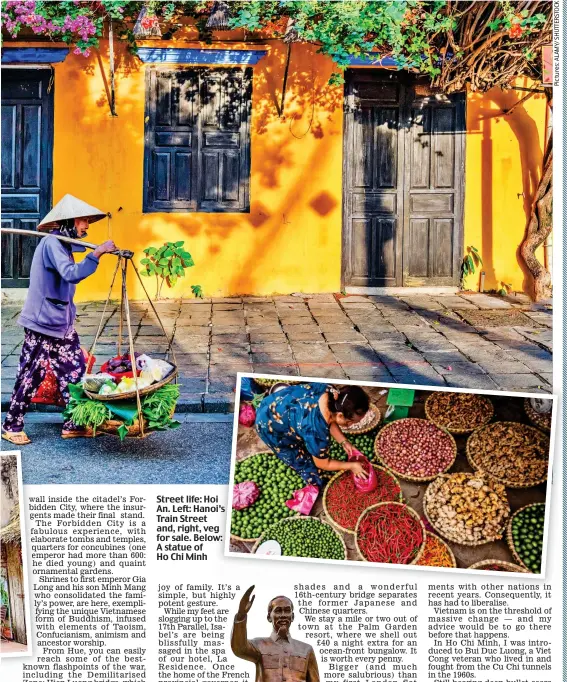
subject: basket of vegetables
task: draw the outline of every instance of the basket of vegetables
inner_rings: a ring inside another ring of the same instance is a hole
[[[466,434],[489,423],[494,415],[494,408],[490,399],[484,396],[475,394],[447,392],[432,392],[425,402],[425,414],[430,421],[453,434]]]
[[[259,487],[260,494],[256,501],[250,506],[240,510],[232,509],[231,522],[231,538],[238,541],[255,542],[267,528],[275,522],[297,514],[286,506],[286,501],[291,500],[295,491],[306,486],[300,476],[271,452],[264,452],[249,455],[235,464],[234,484],[252,481]]]
[[[136,379],[134,376],[131,364],[129,372],[116,372],[112,374],[103,370],[108,363],[102,366],[99,374],[86,376],[83,380],[83,388],[89,399],[107,402],[128,400],[137,397],[136,384],[141,397],[152,393],[175,380],[178,375],[178,369],[173,363],[162,360],[151,358],[145,355],[140,355],[137,359]]]
[[[374,405],[370,405],[370,408],[364,417],[358,422],[349,427],[341,427],[341,431],[348,436],[366,434],[375,430],[376,430],[381,420],[381,413],[378,407]]]
[[[308,516],[296,516],[291,518],[282,519],[265,530],[252,548],[252,553],[255,553],[262,543],[271,540],[278,542],[281,548],[282,556],[291,557],[300,557],[337,560],[345,560],[347,553],[346,546],[342,538],[330,525],[316,518]]]
[[[368,493],[360,492],[354,484],[352,473],[348,471],[341,471],[334,475],[325,488],[322,502],[325,513],[330,523],[340,531],[354,534],[357,522],[360,516],[368,507],[381,502],[390,501],[401,502],[403,498],[401,487],[395,476],[382,467],[372,464],[378,481],[376,489]]]
[[[552,412],[550,411],[541,413],[535,410],[531,403],[529,398],[524,399],[524,409],[528,418],[532,424],[543,430],[548,432],[551,430]]]
[[[511,517],[507,526],[506,537],[507,543],[516,561],[527,570],[534,573],[540,573],[543,547],[545,515],[545,503],[531,503],[517,510]]]
[[[468,438],[466,449],[467,458],[473,469],[485,472],[498,481],[511,488],[525,488],[535,486],[546,481],[547,477],[550,441],[548,436],[537,428],[517,422],[495,422],[477,430]]]
[[[494,559],[485,559],[469,566],[468,568],[474,570],[500,571],[501,572],[530,573],[529,571],[523,567],[513,563]]]
[[[122,378],[126,377],[130,378],[134,376],[134,372],[129,352],[124,354],[114,357],[104,363],[101,367],[101,373],[108,374],[113,377],[115,381],[119,382]],[[138,352],[135,352],[134,355],[136,360],[142,355]],[[136,369],[136,375],[140,373],[141,369]]]
[[[179,386],[175,384],[169,384],[161,387],[149,395],[142,396],[141,400],[142,424],[140,422],[137,403],[133,401],[111,402],[104,402],[90,398],[80,385],[69,385],[70,400],[63,414],[65,419],[71,419],[76,425],[93,429],[94,433],[98,432],[117,436],[122,440],[127,437],[139,437],[143,432],[146,436],[153,431],[174,428],[180,425],[174,418],[175,409],[179,396]]]
[[[358,553],[363,561],[396,564],[416,564],[423,552],[426,539],[426,530],[419,516],[410,506],[397,502],[381,502],[366,509],[359,518],[355,530],[355,542]]]
[[[419,482],[429,481],[446,472],[453,466],[457,455],[457,448],[455,440],[451,434],[425,419],[411,418],[403,418],[389,424],[382,429],[375,440],[375,452],[379,461],[401,479]]]
[[[424,496],[423,505],[425,517],[438,534],[447,540],[462,545],[477,546],[501,539],[510,513],[510,509],[504,486],[488,476],[478,473],[463,473],[445,474],[440,476],[428,486]]]
[[[453,568],[457,567],[455,556],[449,546],[439,537],[433,533],[426,531],[426,540],[422,555],[416,563],[419,566],[440,567]]]

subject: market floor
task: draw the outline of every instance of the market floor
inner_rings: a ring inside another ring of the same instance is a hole
[[[552,303],[532,304],[524,294],[502,296],[465,292],[457,294],[420,294],[409,291],[402,295],[362,296],[331,294],[200,299],[167,299],[156,304],[161,319],[173,342],[181,387],[178,412],[230,412],[234,407],[236,372],[301,376],[476,389],[551,393],[552,373]],[[19,305],[2,305],[2,407],[7,408],[17,371],[23,331],[17,324]],[[147,301],[131,301],[131,315],[137,350],[159,358],[167,351],[167,341]],[[114,301],[103,321],[103,332],[95,351],[97,366],[116,353],[120,309]],[[77,329],[84,347],[90,348],[101,320],[104,304],[97,301],[78,305]]]
[[[22,448],[23,484],[227,484],[229,479],[233,417],[229,415],[181,415],[182,426],[174,430],[152,434],[144,439],[128,439],[122,443],[114,436],[101,436],[94,439],[82,439],[64,440],[60,438],[61,420],[58,415],[46,415],[34,414],[26,418],[26,430],[33,443]],[[2,439],[2,450],[15,449]]]

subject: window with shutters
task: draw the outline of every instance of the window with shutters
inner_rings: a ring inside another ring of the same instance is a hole
[[[144,212],[249,212],[250,141],[250,121],[252,78],[252,68],[213,68],[167,69],[148,69],[146,85]]]

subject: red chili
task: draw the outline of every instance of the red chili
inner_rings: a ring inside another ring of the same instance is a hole
[[[366,513],[359,526],[357,538],[358,545],[362,553],[367,560],[373,562],[407,564],[415,559],[424,540],[423,528],[417,518],[406,508],[395,505],[383,505]]]
[[[392,476],[386,472],[375,468],[378,482],[376,489],[369,493],[361,493],[356,487],[352,476],[347,474],[342,475],[328,485],[326,493],[326,505],[329,516],[341,527],[350,530],[354,530],[357,522],[363,511],[369,507],[380,502],[400,500],[401,489]]]

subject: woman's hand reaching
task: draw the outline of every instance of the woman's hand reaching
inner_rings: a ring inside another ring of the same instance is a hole
[[[353,453],[356,449],[348,440],[344,440],[341,444],[347,455],[352,455]]]
[[[368,478],[368,474],[361,463],[355,461],[349,463],[349,469],[355,477],[361,478],[366,480]]]

